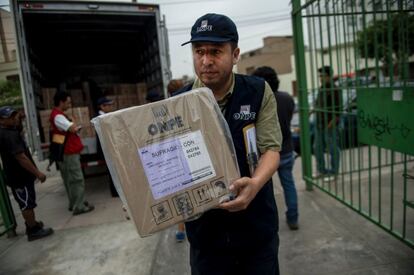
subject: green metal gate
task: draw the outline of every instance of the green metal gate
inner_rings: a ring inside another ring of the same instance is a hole
[[[292,12],[295,49],[295,68],[298,82],[303,176],[309,190],[316,187],[327,193],[408,245],[414,249],[414,46],[414,0],[292,0],[293,8]]]
[[[0,166],[0,236],[7,234],[11,236],[15,235],[16,223],[16,222],[14,214],[6,187],[5,180],[3,172]]]

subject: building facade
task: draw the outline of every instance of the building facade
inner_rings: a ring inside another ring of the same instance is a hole
[[[18,68],[16,52],[16,44],[13,23],[13,19],[11,14],[8,10],[0,9],[0,41],[1,45],[0,50],[0,80],[18,80]]]
[[[291,58],[293,54],[293,40],[292,36],[271,36],[263,38],[263,47],[241,54],[241,58],[237,66],[237,71],[242,74],[250,75],[257,68],[263,66],[269,66],[277,71],[280,81],[280,90],[286,91],[292,94],[293,92],[292,81],[294,78],[293,64]]]

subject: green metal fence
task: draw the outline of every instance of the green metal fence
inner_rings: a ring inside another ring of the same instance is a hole
[[[2,170],[0,168],[0,236],[7,234],[11,236],[15,234],[16,222],[13,210],[10,201],[8,193],[6,188],[4,175]]]
[[[303,175],[308,190],[316,187],[322,190],[410,246],[414,248],[414,50],[414,1],[402,0],[313,0],[306,1],[292,0],[292,9],[295,55],[295,65],[298,82]]]

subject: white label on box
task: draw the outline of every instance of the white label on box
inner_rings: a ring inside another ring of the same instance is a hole
[[[152,144],[143,148],[139,149],[139,153],[153,196],[157,200],[166,196],[184,189],[200,182],[216,176],[210,157],[200,130],[180,136],[168,139],[158,143]]]

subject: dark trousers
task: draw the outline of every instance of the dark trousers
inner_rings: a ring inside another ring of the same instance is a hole
[[[257,248],[229,249],[221,249],[217,251],[205,251],[190,247],[190,256],[191,274],[194,275],[272,275],[279,275],[278,253],[279,241],[277,233],[274,239]]]

